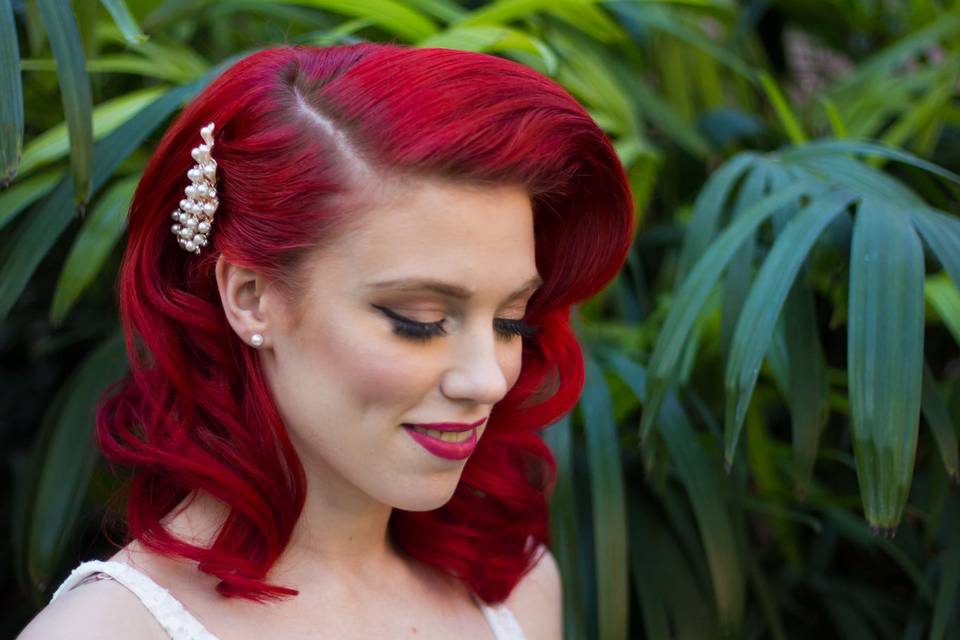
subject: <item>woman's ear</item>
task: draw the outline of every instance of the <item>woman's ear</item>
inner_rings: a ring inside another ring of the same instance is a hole
[[[218,258],[215,271],[219,293],[226,317],[231,326],[244,342],[251,344],[251,337],[255,334],[261,334],[264,338],[264,346],[269,339],[269,328],[271,313],[271,296],[267,295],[267,284],[262,274],[230,263],[221,254]]]

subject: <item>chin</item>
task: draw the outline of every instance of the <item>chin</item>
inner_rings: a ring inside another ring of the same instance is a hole
[[[407,495],[392,502],[394,507],[405,511],[420,512],[431,511],[439,508],[445,505],[454,495],[456,488],[456,482],[445,492],[427,491],[420,492],[414,495]]]

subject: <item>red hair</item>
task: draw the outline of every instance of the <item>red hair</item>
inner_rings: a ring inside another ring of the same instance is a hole
[[[556,480],[556,464],[538,432],[571,410],[580,396],[584,374],[581,349],[569,325],[570,305],[595,295],[618,273],[633,237],[633,203],[624,169],[605,134],[561,85],[518,63],[482,53],[367,43],[334,47],[281,46],[246,56],[215,79],[176,119],[161,140],[137,188],[129,211],[128,240],[119,276],[118,295],[131,373],[106,391],[97,412],[97,439],[107,461],[129,468],[126,533],[157,553],[196,560],[200,570],[217,577],[220,594],[260,601],[299,592],[263,580],[285,547],[305,502],[305,473],[282,423],[255,352],[230,328],[220,301],[214,268],[219,253],[238,265],[261,272],[295,299],[304,285],[299,269],[308,253],[336,240],[338,224],[357,216],[349,197],[389,176],[438,178],[473,184],[520,183],[529,191],[534,217],[536,263],[545,285],[531,298],[525,319],[541,329],[534,338],[523,338],[522,369],[517,383],[492,411],[487,428],[449,503],[431,512],[393,511],[389,526],[392,539],[406,554],[460,579],[486,603],[502,602],[536,561],[537,542],[549,545],[548,498]],[[213,121],[220,204],[207,247],[197,256],[181,249],[169,229],[203,125]],[[169,534],[160,520],[194,490],[203,490],[230,506],[230,514],[210,549],[189,544]]]

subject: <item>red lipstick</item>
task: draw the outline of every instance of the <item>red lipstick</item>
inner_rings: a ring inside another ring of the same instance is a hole
[[[446,459],[461,460],[468,458],[475,449],[478,441],[477,428],[487,419],[485,418],[471,424],[463,423],[426,423],[422,424],[404,423],[402,425],[411,438],[432,454]],[[465,439],[454,441],[447,441],[440,438],[436,432],[432,435],[420,430],[429,429],[441,432],[471,432]]]

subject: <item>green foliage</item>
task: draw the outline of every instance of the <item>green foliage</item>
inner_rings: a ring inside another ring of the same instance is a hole
[[[92,445],[92,400],[125,370],[113,291],[129,199],[159,134],[170,118],[221,70],[248,52],[271,43],[329,44],[367,39],[489,52],[524,63],[564,84],[609,134],[632,182],[639,230],[625,268],[608,289],[576,310],[575,321],[585,354],[586,381],[579,409],[542,432],[557,461],[558,481],[550,502],[553,546],[564,580],[564,625],[567,638],[914,637],[947,638],[960,636],[960,508],[957,425],[960,419],[960,238],[956,87],[960,71],[960,8],[955,0],[913,0],[907,3],[692,0],[658,2],[385,0],[354,2],[327,0],[224,1],[142,0],[75,3],[29,0],[0,5],[0,304],[6,399],[0,431],[14,488],[2,496],[10,519],[3,539],[20,604],[2,631],[17,632],[82,554],[75,540],[88,536],[105,548],[98,522],[114,484]]]

